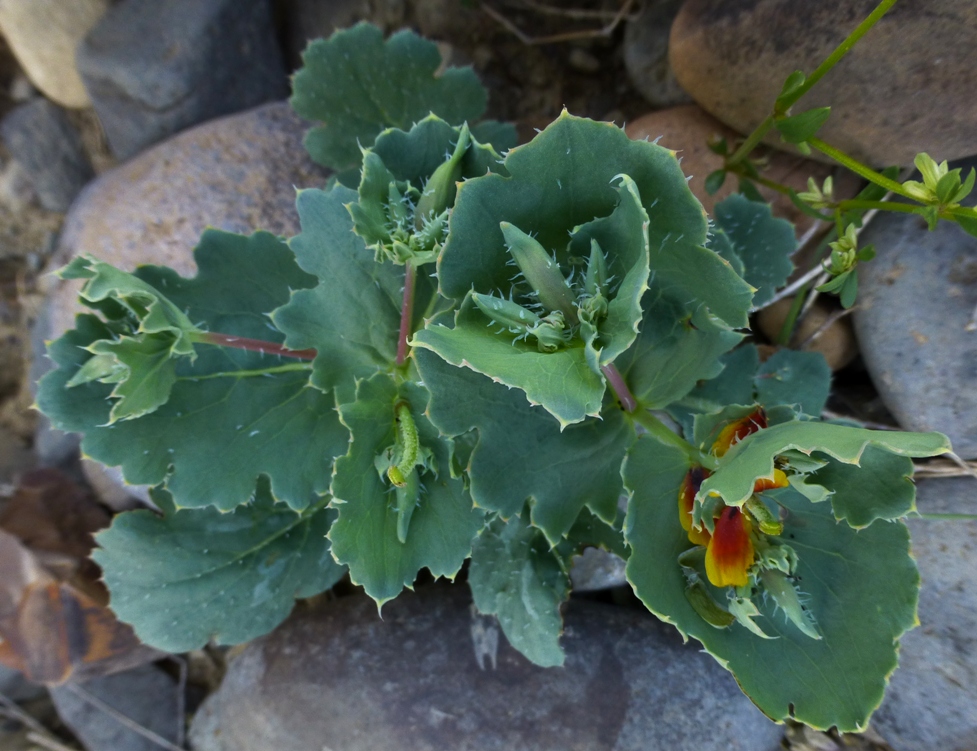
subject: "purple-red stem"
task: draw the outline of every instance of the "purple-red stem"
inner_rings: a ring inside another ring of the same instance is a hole
[[[396,366],[401,366],[405,363],[408,353],[408,346],[407,341],[411,332],[411,324],[413,316],[414,299],[416,276],[416,269],[411,262],[407,261],[406,266],[403,298],[396,361]]]
[[[316,349],[291,350],[272,342],[211,332],[206,332],[197,340],[202,343],[258,352],[264,355],[275,355],[303,360],[314,360],[317,353]]]
[[[633,413],[637,408],[637,401],[630,391],[623,377],[613,363],[601,366],[601,371],[626,412]]]

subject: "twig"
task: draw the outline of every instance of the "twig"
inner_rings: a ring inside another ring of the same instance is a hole
[[[825,271],[819,262],[817,265],[802,276],[773,296],[770,301],[761,306],[754,308],[752,312],[761,310],[787,297],[791,296]]]
[[[803,341],[798,344],[796,348],[802,350],[818,339],[824,332],[838,321],[850,314],[857,309],[857,305],[850,308],[837,311],[833,313],[811,334]]]
[[[828,409],[823,409],[820,416],[825,419],[842,419],[857,423],[864,428],[876,430],[898,431],[901,429],[896,426],[878,422],[863,420],[849,415],[845,415]]]
[[[48,733],[47,729],[33,717],[26,712],[21,708],[11,699],[4,694],[0,693],[0,703],[4,708],[4,713],[34,731],[44,734]]]
[[[51,736],[32,731],[27,733],[26,738],[29,742],[42,747],[51,751],[75,751],[77,750],[67,746],[51,737]]]
[[[948,459],[959,467],[968,475],[977,479],[977,468],[965,461],[955,453],[949,450],[946,455]]]
[[[127,728],[169,751],[186,751],[182,746],[178,746],[154,732],[142,726],[89,692],[80,685],[68,683],[64,687],[86,702],[108,715]]]
[[[188,674],[188,665],[186,659],[178,655],[169,655],[170,659],[175,662],[178,668],[177,707],[177,725],[176,744],[182,748],[185,744],[186,708],[186,689]]]
[[[516,37],[524,44],[528,46],[557,43],[581,39],[600,37],[610,37],[618,26],[628,15],[636,0],[624,0],[623,5],[610,21],[603,28],[561,33],[542,37],[532,37],[526,34],[501,13],[484,2],[480,6],[482,10]]]
[[[547,5],[531,0],[521,0],[521,4],[532,10],[544,15],[554,15],[574,19],[586,19],[593,18],[604,19],[617,17],[618,11],[596,10],[569,8],[560,8]],[[626,20],[634,20],[637,16],[630,16]]]
[[[964,466],[959,466],[953,459],[934,459],[927,462],[914,463],[915,473],[918,477],[939,478],[973,477],[977,471],[977,462],[963,462]]]

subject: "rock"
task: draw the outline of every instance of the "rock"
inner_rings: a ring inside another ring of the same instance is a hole
[[[794,107],[794,113],[821,106],[832,106],[831,117],[818,135],[826,141],[870,165],[909,165],[921,150],[943,159],[956,159],[977,153],[977,100],[971,95],[974,66],[970,45],[977,34],[977,5],[969,0],[902,0]],[[670,59],[678,81],[702,107],[742,134],[748,133],[772,111],[773,104],[789,74],[796,70],[813,71],[877,4],[876,0],[850,0],[828,3],[799,3],[794,0],[688,0],[674,22],[670,40]],[[777,134],[768,139],[772,145],[784,147]]]
[[[898,751],[966,750],[977,748],[977,633],[974,629],[977,617],[977,520],[949,520],[911,519],[912,551],[917,561],[922,579],[919,606],[920,626],[901,638],[900,666],[892,676],[884,702],[872,719],[873,727]],[[947,479],[926,479],[918,481],[918,508],[923,513],[974,513],[977,484],[972,477]]]
[[[623,48],[625,66],[632,84],[653,107],[668,107],[690,102],[691,98],[679,84],[669,62],[668,55],[668,44],[671,25],[682,4],[682,0],[655,0],[647,3],[640,15],[626,26]]]
[[[97,700],[108,705],[142,727],[153,732],[172,743],[176,742],[178,735],[178,723],[182,721],[178,710],[177,691],[174,681],[160,669],[152,665],[145,665],[138,668],[85,682],[79,687]],[[50,692],[60,717],[89,751],[159,751],[160,745],[133,731],[68,687],[51,688]]]
[[[167,265],[187,277],[197,273],[191,254],[203,230],[208,227],[247,234],[260,228],[282,236],[297,235],[299,227],[294,205],[295,188],[322,186],[327,174],[311,162],[301,144],[305,126],[284,102],[267,105],[205,124],[174,137],[125,164],[98,177],[86,187],[70,211],[50,267],[58,268],[80,253],[88,253],[129,271],[141,264]],[[78,285],[53,278],[45,338],[56,338],[73,326],[74,314],[82,310],[75,301]]]
[[[42,207],[51,211],[66,212],[77,195],[95,173],[85,154],[80,135],[61,108],[45,99],[39,98],[12,111],[0,123],[0,135],[12,156],[26,171]]]
[[[941,222],[935,231],[929,232],[924,221],[918,216],[883,211],[868,225],[858,241],[863,246],[873,243],[878,253],[876,260],[859,266],[858,308],[852,316],[866,367],[886,406],[904,428],[912,430],[938,430],[949,435],[956,453],[965,458],[977,458],[977,331],[965,330],[977,305],[977,240],[950,222]],[[977,160],[967,161],[965,174]]]
[[[691,177],[688,186],[710,214],[717,202],[737,191],[739,182],[730,175],[721,189],[711,197],[705,190],[705,180],[708,175],[722,167],[723,159],[708,149],[708,142],[724,137],[731,144],[738,136],[695,104],[657,111],[643,116],[626,125],[625,132],[633,139],[649,139],[678,152],[683,171]],[[762,175],[771,180],[783,183],[799,191],[806,190],[808,177],[813,177],[820,186],[828,175],[834,175],[835,195],[842,198],[853,196],[859,189],[859,183],[851,173],[782,153],[770,152],[769,165]],[[799,211],[789,199],[767,188],[761,187],[760,192],[767,200],[772,202],[775,214],[794,223],[800,236],[811,227],[813,220]]]
[[[465,588],[436,585],[385,604],[381,621],[374,603],[364,596],[351,596],[297,613],[274,633],[248,645],[230,666],[221,689],[210,696],[196,716],[190,734],[195,751],[305,751],[325,748],[340,751],[511,751],[643,751],[654,748],[705,751],[713,749],[773,751],[783,733],[748,702],[728,673],[691,643],[683,646],[677,632],[643,611],[578,601],[570,603],[563,642],[568,654],[565,668],[535,668],[499,637],[497,648],[477,652],[472,640],[476,629],[498,637],[494,620],[473,616]]]
[[[820,296],[801,320],[790,340],[795,348],[805,351],[821,352],[832,371],[838,371],[852,362],[858,354],[858,346],[849,316],[829,323],[830,319],[838,313],[840,309]],[[757,315],[757,324],[760,331],[771,341],[776,341],[794,301],[794,297],[785,298],[762,309]]]
[[[28,445],[5,426],[0,426],[0,485],[11,485],[24,472],[34,467],[36,460]]]
[[[0,29],[29,78],[47,97],[65,107],[80,108],[90,105],[90,100],[76,66],[75,55],[79,43],[108,8],[110,0],[1,0],[0,5]]]
[[[310,41],[320,38],[328,38],[335,30],[349,27],[361,20],[369,18],[371,10],[369,0],[332,0],[325,2],[318,0],[279,0],[280,12],[284,20],[285,57],[288,67],[293,70],[301,66],[301,55]]]
[[[114,5],[79,47],[77,57],[79,69],[114,154],[121,159],[130,158],[147,146],[189,126],[288,95],[288,86],[281,53],[274,35],[269,0],[124,0]]]
[[[578,592],[598,591],[628,585],[625,575],[626,561],[614,554],[599,548],[586,548],[581,556],[574,557],[570,573],[573,591]]]
[[[44,686],[30,682],[20,672],[0,664],[0,694],[16,702],[22,702],[37,699],[47,692]],[[0,748],[4,748],[1,743]]]

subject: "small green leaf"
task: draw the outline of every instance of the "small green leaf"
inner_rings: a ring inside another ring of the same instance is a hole
[[[831,492],[831,503],[836,518],[845,521],[854,528],[865,528],[877,519],[892,520],[903,518],[915,510],[915,486],[912,481],[913,463],[910,458],[893,454],[871,445],[865,449],[857,466],[832,460],[809,476],[809,481],[825,488]]]
[[[816,641],[776,609],[774,600],[754,599],[759,611],[756,624],[773,639],[760,639],[739,623],[719,629],[702,619],[685,596],[687,581],[677,560],[691,545],[679,521],[675,501],[688,466],[682,453],[647,436],[640,438],[626,460],[624,476],[631,494],[625,531],[632,550],[626,573],[639,598],[660,618],[675,625],[684,636],[693,636],[734,675],[740,686],[765,714],[778,722],[790,718],[824,730],[833,726],[845,732],[865,729],[869,715],[881,701],[889,674],[897,666],[897,640],[914,625],[919,577],[909,552],[909,535],[903,523],[877,523],[860,531],[838,524],[826,504],[815,506],[788,489],[769,492],[786,511],[784,535],[771,539],[796,549],[799,560],[795,579],[805,607],[815,619],[821,639]],[[725,593],[705,585],[721,600]]]
[[[839,293],[840,301],[844,309],[851,308],[855,303],[857,297],[858,283],[858,270],[853,268],[848,274],[843,284]]]
[[[777,99],[777,105],[780,105],[783,100],[793,95],[806,81],[806,76],[803,71],[796,70],[788,76]]]
[[[484,529],[474,543],[468,579],[476,608],[483,614],[496,616],[510,644],[532,662],[543,667],[562,666],[566,657],[558,641],[564,627],[559,606],[569,597],[570,583],[565,563],[555,550],[551,549],[544,535],[519,516],[514,516],[507,522],[498,517]]]
[[[772,407],[780,405],[791,405],[806,415],[820,416],[830,392],[831,382],[831,371],[821,353],[782,349],[769,358],[758,370],[755,378],[757,401],[765,407]]]
[[[745,178],[741,178],[738,183],[738,187],[739,193],[752,202],[766,204],[767,202],[752,180]]]
[[[754,433],[738,443],[725,454],[714,474],[703,482],[698,497],[706,500],[709,496],[721,497],[727,505],[741,506],[752,494],[755,481],[760,477],[772,477],[775,456],[790,448],[809,454],[814,451],[822,452],[845,464],[857,464],[867,447],[875,446],[900,456],[921,457],[940,455],[950,450],[948,438],[940,433],[909,433],[890,431],[875,431],[813,421],[809,422],[785,422]],[[698,506],[695,511],[697,521],[701,510]]]
[[[713,195],[721,189],[726,179],[727,174],[725,170],[719,169],[709,174],[706,178],[704,188],[709,195]]]
[[[793,144],[800,144],[815,136],[819,130],[830,116],[831,107],[823,107],[813,109],[791,116],[775,120],[775,126],[781,134],[784,140]]]
[[[428,568],[434,577],[454,577],[471,551],[472,540],[483,525],[483,513],[475,509],[462,481],[450,475],[449,443],[425,417],[429,395],[425,389],[409,381],[398,386],[388,374],[378,374],[357,384],[356,401],[340,406],[340,415],[351,434],[348,453],[336,461],[332,490],[339,515],[329,534],[336,560],[349,566],[351,579],[380,604],[396,597],[405,586],[411,586],[421,568]],[[420,445],[434,458],[420,474],[421,492],[402,542],[397,530],[402,516],[398,511],[394,484],[377,471],[377,457],[396,442],[396,405],[407,404],[413,417]]]
[[[141,640],[162,650],[178,653],[201,648],[212,640],[219,644],[236,644],[254,639],[272,630],[290,613],[295,599],[310,597],[332,587],[346,571],[333,561],[326,535],[336,513],[326,508],[326,499],[316,501],[300,514],[273,500],[266,481],[261,481],[251,502],[225,514],[213,508],[177,510],[166,492],[156,489],[152,496],[163,511],[162,516],[144,509],[116,515],[110,528],[98,534],[93,558],[101,567],[111,595],[111,608],[122,620],[133,625]]]
[[[314,161],[336,170],[359,166],[362,148],[369,147],[380,132],[389,126],[405,130],[432,112],[454,126],[478,119],[485,110],[487,95],[471,68],[449,68],[439,76],[434,76],[441,63],[441,57],[436,45],[407,30],[398,32],[384,42],[382,32],[372,25],[361,23],[354,27],[334,33],[329,39],[314,41],[303,53],[303,67],[294,77],[291,105],[302,118],[325,123],[310,130],[305,137],[305,145]]]
[[[554,546],[569,532],[586,506],[606,522],[614,521],[621,492],[619,469],[621,460],[634,437],[634,431],[619,409],[606,409],[601,418],[563,428],[541,407],[531,407],[523,395],[466,368],[452,367],[433,353],[415,349],[414,356],[424,384],[431,392],[430,419],[444,435],[457,436],[478,429],[478,440],[467,466],[471,494],[478,506],[507,518],[521,512],[528,497],[530,520]]]
[[[744,279],[757,290],[753,298],[753,306],[758,307],[767,303],[779,288],[783,287],[794,267],[791,258],[797,247],[797,243],[793,227],[788,221],[773,217],[769,204],[751,201],[740,195],[733,195],[716,205],[714,215],[717,229],[727,236],[734,251],[744,265]]]

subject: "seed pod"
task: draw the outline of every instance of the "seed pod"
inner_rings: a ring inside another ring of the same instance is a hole
[[[803,633],[813,639],[820,640],[822,637],[818,630],[816,621],[810,611],[804,608],[801,603],[796,589],[787,576],[780,571],[768,569],[762,572],[760,577],[765,589],[773,598],[776,603],[784,612],[787,618]]]
[[[591,253],[589,258],[584,287],[586,294],[592,297],[599,295],[606,296],[606,290],[608,275],[605,257],[599,245],[595,239],[591,239]]]
[[[453,205],[457,189],[456,184],[461,178],[461,161],[471,141],[467,123],[462,126],[453,154],[437,168],[427,183],[415,209],[415,227],[420,230],[426,221],[434,215],[438,215]]]
[[[507,222],[502,222],[500,225],[510,253],[542,304],[550,311],[559,310],[571,325],[576,325],[578,321],[573,295],[558,265],[549,255],[540,243],[523,231]]]
[[[685,588],[685,596],[698,615],[710,625],[716,628],[727,628],[736,620],[733,615],[724,609],[714,600],[701,580],[697,577]]]
[[[490,295],[486,295],[472,292],[471,296],[474,303],[482,312],[496,323],[508,329],[513,333],[528,334],[541,323],[541,318],[531,311],[512,301]]]
[[[783,533],[783,524],[779,521],[762,501],[754,495],[746,501],[745,506],[747,510],[758,523],[761,532],[765,534],[777,536]]]

